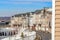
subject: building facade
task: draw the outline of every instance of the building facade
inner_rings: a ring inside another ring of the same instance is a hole
[[[35,12],[31,12],[25,13],[17,14],[11,17],[11,26],[14,27],[19,27],[30,28],[32,30],[40,30],[47,31],[51,29],[51,25],[52,15],[52,9],[50,8],[46,8],[48,9],[36,10]]]

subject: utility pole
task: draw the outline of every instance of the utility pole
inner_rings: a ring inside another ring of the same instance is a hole
[[[29,21],[29,13],[27,14],[28,18],[28,27],[30,30]]]
[[[43,17],[45,20],[46,16],[46,10],[44,6],[43,13]],[[45,33],[46,31],[46,25],[45,27]]]
[[[29,22],[29,18],[30,14],[28,13],[27,12],[28,20],[28,30],[30,30]],[[28,40],[29,40],[29,38],[28,36]],[[29,35],[29,31],[28,34]]]

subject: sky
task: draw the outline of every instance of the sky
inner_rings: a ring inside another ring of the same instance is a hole
[[[41,9],[45,7],[50,7],[51,9],[52,5],[52,0],[0,0],[0,17],[10,16],[21,13],[34,11],[37,10]]]

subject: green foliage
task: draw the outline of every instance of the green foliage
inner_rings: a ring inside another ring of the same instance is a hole
[[[33,40],[41,40],[41,39],[39,36],[35,36],[37,37]]]
[[[22,31],[21,36],[23,39],[24,37],[24,35]]]

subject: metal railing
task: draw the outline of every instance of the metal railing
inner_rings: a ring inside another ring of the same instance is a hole
[[[36,36],[36,35],[27,36],[23,38],[22,37],[18,37],[17,39],[16,35],[12,36],[9,36],[5,38],[5,36],[0,36],[0,37],[4,37],[4,38],[0,40],[34,40]]]

